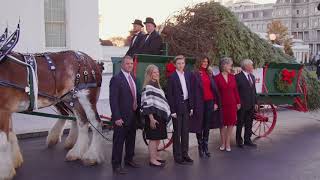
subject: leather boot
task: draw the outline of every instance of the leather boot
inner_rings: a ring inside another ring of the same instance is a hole
[[[197,136],[198,146],[199,157],[202,158],[204,157],[203,145],[202,134],[201,133],[197,133],[196,136]]]
[[[209,134],[209,130],[205,130],[203,134],[203,151],[204,153],[207,157],[211,157],[211,153],[209,152],[208,147]]]

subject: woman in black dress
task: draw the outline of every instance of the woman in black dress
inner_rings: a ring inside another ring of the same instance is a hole
[[[160,167],[164,167],[165,161],[161,159],[160,155],[158,151],[158,147],[160,143],[160,140],[168,138],[167,137],[166,123],[169,119],[170,115],[170,108],[165,97],[164,91],[161,88],[159,81],[159,70],[157,66],[153,65],[149,65],[146,70],[141,101],[142,112],[144,116],[146,121],[145,126],[146,137],[149,141],[148,147],[150,158],[150,166]]]

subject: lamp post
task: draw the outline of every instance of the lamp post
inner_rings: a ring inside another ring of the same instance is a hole
[[[276,39],[276,34],[272,33],[270,35],[269,33],[269,38],[271,41],[273,45]]]

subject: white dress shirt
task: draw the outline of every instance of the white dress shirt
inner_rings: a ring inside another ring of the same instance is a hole
[[[244,71],[242,71],[246,77],[248,81],[252,83],[253,85],[254,83],[252,77],[250,75],[250,80],[248,76],[250,74]]]
[[[131,46],[133,46],[140,32],[136,33],[135,34],[132,41]]]
[[[188,97],[188,92],[185,78],[184,73],[185,72],[181,72],[177,70],[176,71],[180,80],[180,85],[181,83],[184,99],[185,100],[186,100],[190,97]]]

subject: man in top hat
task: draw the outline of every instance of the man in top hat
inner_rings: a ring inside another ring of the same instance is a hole
[[[133,24],[133,28],[134,36],[132,38],[132,42],[131,40],[130,46],[126,54],[132,57],[134,54],[138,53],[139,47],[141,47],[141,43],[143,42],[144,36],[144,32],[142,30],[144,26],[141,20],[136,19],[132,24]]]
[[[162,39],[158,32],[154,29],[156,29],[156,25],[153,18],[149,17],[147,17],[145,22],[144,23],[146,27],[147,34],[144,37],[144,39],[141,47],[139,50],[139,54],[144,54],[159,55],[161,54],[162,44]]]

